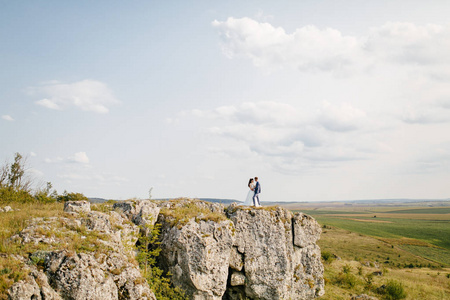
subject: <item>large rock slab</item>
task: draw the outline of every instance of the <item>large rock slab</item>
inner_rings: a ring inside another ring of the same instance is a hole
[[[227,287],[228,274],[230,254],[233,242],[233,225],[230,220],[217,221],[194,218],[192,218],[181,223],[176,223],[173,216],[161,214],[158,221],[162,225],[160,244],[162,250],[160,255],[163,268],[172,273],[172,282],[183,289],[196,300],[217,300],[221,299]],[[223,210],[219,212],[223,214]]]
[[[227,211],[228,216],[235,226],[235,246],[244,259],[243,273],[246,277],[245,286],[241,291],[247,297],[253,299],[311,299],[324,294],[323,266],[320,260],[320,249],[315,243],[318,237],[310,228],[315,228],[319,226],[312,218],[307,218],[304,223],[308,225],[308,231],[303,230],[300,220],[306,219],[303,215],[294,215],[289,211],[280,207],[256,208],[245,208],[234,206],[230,206]],[[302,248],[295,245],[295,234],[299,234]],[[231,298],[236,297],[236,290],[232,290],[234,294]]]
[[[296,213],[293,218],[292,223],[293,221],[294,237],[294,245],[302,248],[310,245],[314,245],[320,237],[321,232],[321,228],[319,224],[310,216],[302,213]]]
[[[64,211],[69,213],[71,212],[78,213],[82,212],[83,213],[87,213],[91,211],[90,204],[90,202],[88,201],[82,200],[84,201],[66,201],[64,204]]]

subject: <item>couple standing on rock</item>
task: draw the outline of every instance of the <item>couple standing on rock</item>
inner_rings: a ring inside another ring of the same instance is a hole
[[[258,181],[258,177],[254,177],[254,179],[252,178],[249,179],[248,187],[250,188],[249,193],[248,191],[247,197],[243,205],[247,205],[248,206],[252,205],[256,207],[260,207],[261,205],[260,204],[259,195],[261,192],[261,187],[259,182]]]

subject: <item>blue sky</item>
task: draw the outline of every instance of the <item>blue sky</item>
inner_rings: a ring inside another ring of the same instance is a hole
[[[263,190],[262,201],[302,201],[391,198],[448,198],[450,193],[450,89],[447,83],[450,78],[450,4],[446,1],[260,1],[132,1],[126,3],[122,1],[0,1],[0,159],[11,160],[15,152],[27,155],[31,173],[42,183],[51,181],[56,190],[82,192],[88,196],[120,199],[147,197],[150,186],[154,198],[177,197],[212,197],[245,200],[248,178],[259,175]]]

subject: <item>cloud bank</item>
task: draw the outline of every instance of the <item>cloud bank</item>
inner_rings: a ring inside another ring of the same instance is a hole
[[[342,34],[339,30],[331,28],[320,29],[315,26],[310,25],[295,29],[293,33],[288,33],[281,27],[275,27],[269,23],[259,22],[247,17],[238,19],[231,17],[224,21],[213,21],[212,25],[217,28],[223,42],[222,47],[223,52],[228,58],[241,57],[248,57],[255,66],[267,70],[293,67],[303,71],[333,71],[357,65],[366,67],[382,62],[401,64],[410,64],[427,66],[432,65],[436,66],[450,63],[450,27],[430,24],[421,26],[411,23],[389,22],[379,27],[372,28],[366,36],[354,36]]]
[[[237,157],[236,149],[240,149],[241,155],[255,154],[262,157],[279,171],[292,173],[303,172],[314,167],[332,167],[343,161],[363,160],[371,159],[374,153],[386,150],[372,138],[374,134],[379,128],[377,124],[369,118],[365,112],[347,103],[336,105],[324,101],[313,115],[286,103],[268,101],[264,102],[248,102],[237,105],[221,106],[209,111],[197,110],[192,110],[190,115],[208,120],[213,126],[208,127],[209,134],[227,139],[236,143],[236,146],[229,149],[212,147],[211,151],[215,153],[231,151],[230,156]]]

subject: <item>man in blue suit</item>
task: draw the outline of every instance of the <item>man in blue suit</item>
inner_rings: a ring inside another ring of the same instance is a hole
[[[255,190],[254,188],[253,204],[255,207],[259,207],[261,206],[260,204],[259,195],[261,192],[261,187],[259,182],[258,181],[258,177],[255,177],[254,179],[256,183]]]

